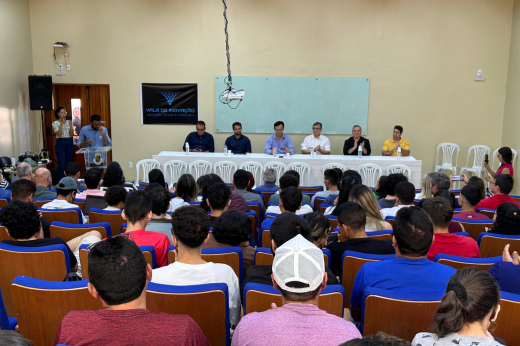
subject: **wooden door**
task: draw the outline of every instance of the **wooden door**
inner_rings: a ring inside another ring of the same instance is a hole
[[[52,134],[52,122],[56,120],[54,114],[54,110],[59,106],[65,107],[69,117],[74,117],[72,105],[80,103],[81,127],[90,126],[90,116],[98,113],[101,117],[101,125],[107,128],[109,136],[112,140],[111,127],[110,100],[110,94],[109,85],[63,84],[53,84],[54,109],[50,111],[44,111],[45,137],[45,141],[46,149],[50,151],[52,163],[51,167],[58,167],[56,160],[55,150],[56,136]],[[84,177],[85,170],[84,155],[74,153],[79,149],[75,144],[73,157],[73,161],[78,163],[82,168],[81,177]],[[108,162],[112,162],[112,155],[110,151],[107,158]],[[79,128],[76,133],[79,135]]]

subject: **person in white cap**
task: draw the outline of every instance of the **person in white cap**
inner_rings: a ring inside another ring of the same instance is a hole
[[[354,324],[318,308],[319,294],[327,286],[327,275],[324,264],[322,251],[299,234],[279,247],[276,252],[272,267],[273,272],[272,279],[274,288],[281,292],[282,306],[259,313],[255,312],[245,315],[235,330],[232,341],[232,346],[281,345],[336,345],[361,336]],[[333,325],[334,333],[330,332]]]

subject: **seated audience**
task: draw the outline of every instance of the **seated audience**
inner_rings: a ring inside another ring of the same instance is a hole
[[[136,186],[130,182],[126,182],[122,169],[118,162],[114,161],[109,163],[105,171],[100,189],[101,190],[105,190],[110,187],[116,185],[122,185],[129,192],[137,190]]]
[[[243,212],[236,210],[227,210],[214,222],[212,233],[209,234],[208,241],[203,244],[202,248],[209,248],[241,247],[243,255],[243,260],[244,274],[248,267],[254,263],[254,259],[255,249],[248,243],[251,235],[251,220],[248,215]]]
[[[271,192],[275,192],[279,190],[278,186],[275,184],[277,178],[275,169],[269,168],[263,172],[263,178],[264,184],[257,187],[256,186],[256,190],[260,191]]]
[[[0,333],[0,346],[33,346],[33,343],[29,340],[20,335],[20,333],[14,330],[1,330]]]
[[[507,235],[520,235],[520,210],[518,206],[514,204],[510,203],[503,203],[498,206],[495,214],[493,222],[493,228],[487,232],[491,233]]]
[[[4,178],[1,172],[0,174],[0,189],[6,189],[6,188],[9,184],[9,182],[5,179]]]
[[[514,251],[512,257],[510,253],[510,244],[507,244],[504,249],[502,260],[496,263],[487,271],[494,279],[499,286],[501,291],[509,292],[515,294],[520,295],[520,257],[517,251]]]
[[[324,215],[318,212],[313,212],[305,215],[304,214],[304,218],[307,222],[311,230],[311,236],[310,240],[317,248],[322,249],[327,243],[327,239],[331,232],[330,219]]]
[[[457,271],[449,280],[445,294],[438,308],[433,320],[433,333],[418,333],[412,342],[412,346],[473,345],[498,346],[502,345],[494,339],[488,331],[490,325],[496,321],[500,308],[500,291],[490,275],[479,269],[472,267],[467,267]]]
[[[188,174],[184,174],[180,176],[176,186],[174,190],[176,196],[170,202],[170,206],[168,211],[172,212],[182,206],[191,205],[187,202],[194,202],[199,201],[203,198],[197,196],[197,185],[192,175]]]
[[[346,340],[361,337],[360,333],[352,323],[318,308],[318,304],[320,292],[327,286],[327,275],[324,264],[322,251],[315,246],[301,235],[297,235],[278,248],[274,258],[273,265],[272,283],[275,289],[280,291],[282,300],[282,306],[259,313],[255,312],[245,315],[233,334],[232,346],[247,345],[255,346],[272,345],[328,345],[335,346]],[[330,326],[334,326],[334,332],[330,333]]]
[[[226,264],[222,264],[204,261],[201,257],[201,250],[204,243],[208,240],[209,232],[209,221],[204,211],[200,208],[193,206],[187,206],[177,209],[172,215],[172,240],[175,247],[175,262],[165,267],[153,270],[152,282],[177,286],[194,285],[209,283],[226,283],[228,287],[229,299],[229,312],[231,325],[237,325],[240,319],[240,312],[241,306],[239,285],[239,281],[233,269]]]
[[[386,180],[387,176],[386,175],[382,175],[377,181],[376,183],[375,190],[373,193],[376,199],[382,199],[386,197]]]
[[[78,182],[79,177],[80,179],[81,171],[81,167],[78,163],[71,161],[65,166],[65,172],[64,170],[65,177],[69,177],[73,179],[77,182],[77,190],[80,191],[86,190],[88,188],[82,183]]]
[[[365,210],[366,216],[365,232],[370,232],[384,230],[392,230],[392,225],[384,220],[380,212],[380,209],[376,199],[371,189],[365,185],[358,184],[352,187],[349,196],[349,201],[354,202],[358,204]]]
[[[448,177],[445,173],[439,172],[431,172],[433,173],[429,173],[430,179],[430,184],[429,188],[431,195],[435,195],[438,191],[444,190],[449,191],[451,183],[450,181],[450,177]],[[425,200],[425,198],[424,198],[418,203],[417,207],[422,208],[422,206]]]
[[[324,173],[324,183],[326,190],[324,191],[320,191],[314,194],[314,195],[311,199],[311,206],[314,206],[314,202],[316,197],[327,197],[332,194],[338,194],[339,192],[338,188],[338,184],[340,177],[335,169],[327,169]]]
[[[198,186],[202,195],[200,207],[204,209],[207,212],[211,211],[207,202],[207,191],[209,187],[217,183],[224,183],[222,179],[217,175],[213,173],[206,175],[204,175],[198,178],[197,183]],[[235,194],[231,194],[230,199],[231,203],[228,209],[233,210],[239,210],[245,212],[250,212],[250,209],[247,203],[241,195]]]
[[[324,215],[330,215],[337,216],[338,214],[336,207],[344,203],[348,202],[350,194],[350,192],[354,186],[361,184],[361,181],[355,177],[351,176],[346,176],[342,181],[339,195],[334,202],[334,206],[326,208]]]
[[[452,209],[452,213],[455,208],[456,202],[455,196],[449,191],[447,190],[440,190],[440,191],[435,192],[434,197],[439,197],[444,199],[451,205]],[[456,221],[451,221],[448,228],[450,234],[451,233],[463,232],[465,231],[463,225]]]
[[[91,231],[66,242],[58,237],[44,238],[41,226],[39,213],[36,206],[30,202],[23,202],[16,199],[0,210],[0,221],[6,228],[7,234],[16,240],[3,240],[2,243],[24,247],[37,247],[61,244],[65,245],[68,251],[71,270],[81,276],[81,270],[79,258],[79,247],[83,244],[92,244],[101,240],[101,234],[97,231]]]
[[[77,191],[77,182],[69,177],[63,177],[60,181],[56,186],[57,195],[56,199],[50,202],[43,205],[40,209],[79,209],[82,217],[83,224],[87,224],[87,219],[83,215],[78,205],[72,203],[75,199]]]
[[[250,181],[249,177],[248,172],[242,169],[238,169],[233,176],[233,185],[235,186],[235,190],[231,194],[237,194],[243,197],[247,203],[254,202],[259,202],[261,210],[261,214],[265,214],[265,206],[262,197],[257,194],[246,190],[248,185]],[[260,215],[257,216],[260,217]]]
[[[283,189],[282,184],[285,188],[288,185],[283,185],[282,182],[282,178],[285,176],[292,176],[296,178],[297,180],[297,185],[294,187],[300,188],[300,175],[297,171],[293,170],[287,170],[280,178],[279,187],[279,191],[275,194],[271,195],[270,199],[269,199],[268,203],[279,203],[280,197],[279,192],[280,194],[281,189]],[[303,198],[302,203],[305,204],[311,205],[311,201],[310,197],[306,194],[303,194]],[[289,186],[293,186],[295,185],[291,185]]]
[[[111,211],[121,210],[124,208],[126,199],[128,193],[124,187],[120,185],[115,185],[110,187],[106,190],[104,198],[108,205],[104,210]]]
[[[455,269],[444,265],[429,261],[426,257],[433,240],[433,226],[426,213],[418,207],[403,208],[397,212],[393,226],[393,235],[392,244],[396,253],[396,258],[382,261],[367,263],[361,267],[356,276],[350,300],[351,304],[351,315],[354,321],[359,321],[361,316],[361,309],[363,293],[366,288],[372,287],[395,290],[444,290],[450,277],[455,273]]]
[[[461,205],[461,211],[453,216],[457,219],[470,220],[490,220],[486,215],[475,212],[475,207],[482,199],[481,191],[477,187],[473,185],[467,185],[462,188],[459,199],[459,205]]]
[[[279,195],[279,206],[274,206],[272,205],[267,208],[266,213],[280,214],[286,211],[293,212],[298,215],[303,215],[312,212],[313,210],[308,204],[302,205],[301,202],[303,199],[304,194],[298,189],[293,186],[290,186],[282,189]],[[284,186],[285,182],[285,178],[283,184],[281,178],[280,186]],[[283,194],[286,198],[281,198]]]
[[[332,256],[331,263],[332,271],[339,276],[341,271],[342,257],[343,253],[347,250],[370,254],[394,254],[395,252],[391,241],[380,240],[367,237],[365,230],[366,214],[362,207],[358,204],[354,202],[346,202],[338,207],[338,215],[337,219],[339,231],[347,240],[343,242],[334,242],[328,245]]]
[[[157,265],[158,267],[167,266],[167,249],[170,244],[170,242],[167,236],[160,233],[148,231],[145,230],[147,225],[152,217],[152,201],[146,192],[141,190],[130,192],[126,199],[124,208],[121,215],[127,222],[127,231],[138,246],[150,245],[154,247]]]
[[[148,184],[148,186],[156,185],[156,187],[148,191],[145,190],[152,202],[152,217],[146,226],[145,230],[164,234],[168,239],[171,234],[171,216],[167,214],[168,209],[170,205],[171,194],[164,186],[156,183]]]
[[[12,201],[18,200],[24,202],[29,202],[34,205],[34,196],[36,191],[36,187],[31,181],[23,179],[18,179],[13,185],[11,200]],[[50,238],[50,224],[44,216],[40,217],[40,221],[42,225],[43,230],[44,238]]]
[[[153,312],[146,309],[146,293],[147,283],[152,279],[152,270],[141,251],[134,242],[124,237],[113,237],[92,246],[88,254],[88,271],[89,276],[88,291],[93,297],[101,302],[102,309],[98,310],[74,310],[65,315],[57,332],[54,344],[81,345],[147,345],[151,346],[168,345],[173,343],[180,345],[210,345],[200,328],[191,317],[184,315],[172,315],[160,312]]]
[[[253,187],[255,187],[255,181],[254,177],[252,173],[248,171],[246,171],[249,178],[249,182],[247,186],[246,191],[251,192],[256,194],[260,194],[262,193],[256,190],[253,190]],[[263,199],[262,202],[263,204]]]
[[[481,208],[486,209],[497,209],[498,206],[503,203],[513,203],[520,207],[520,204],[511,198],[508,194],[513,190],[514,181],[512,177],[506,174],[497,174],[491,183],[490,187],[491,197],[481,200],[475,207],[475,211]]]
[[[415,188],[413,184],[406,181],[400,181],[395,187],[395,203],[394,207],[388,208],[383,208],[380,212],[383,218],[390,216],[395,217],[397,211],[403,208],[413,206],[414,204]]]
[[[19,179],[24,179],[30,181],[34,183],[34,176],[32,170],[32,168],[30,164],[26,162],[22,162],[17,165],[16,170]],[[12,190],[12,189],[14,182],[11,182],[6,188],[6,190]]]
[[[349,169],[343,172],[342,173],[340,168],[334,168],[341,177],[340,185],[338,186],[338,190],[341,190],[341,184],[342,186],[344,180],[346,180],[348,176],[349,177],[357,178],[359,182],[359,184],[362,184],[362,180],[361,176],[357,171]],[[339,195],[339,191],[337,194],[331,194],[327,197],[323,203],[325,204],[334,205],[335,201]]]
[[[100,190],[101,180],[103,172],[101,169],[93,167],[88,170],[85,174],[85,183],[88,189],[76,195],[76,199],[86,199],[86,195],[99,196],[105,196],[105,191]]]
[[[475,240],[470,237],[449,233],[448,228],[453,215],[453,207],[447,200],[441,197],[435,197],[426,200],[423,206],[424,211],[427,213],[432,223],[434,232],[434,240],[427,254],[427,258],[433,261],[435,256],[438,254],[452,255],[461,257],[476,258],[480,258],[480,250]]]
[[[361,338],[353,339],[344,343],[338,346],[410,346],[409,342],[394,336],[389,335],[383,332],[379,332],[373,336],[369,336]]]
[[[210,227],[213,227],[216,220],[227,210],[228,210],[231,202],[230,200],[231,192],[229,188],[226,184],[222,183],[218,183],[208,186],[206,203],[209,205],[211,212],[209,215]]]
[[[423,178],[421,182],[421,192],[417,194],[415,198],[418,199],[425,199],[433,197],[433,195],[430,189],[431,176],[429,172],[423,176]],[[451,180],[451,175],[450,177],[450,182]]]
[[[163,172],[159,169],[156,168],[149,171],[148,176],[148,183],[150,184],[155,183],[159,184],[162,188],[167,188],[167,184],[166,184]]]
[[[35,171],[34,177],[34,181],[36,185],[36,192],[34,198],[37,199],[53,199],[57,197],[57,193],[49,191],[49,187],[51,183],[51,172],[47,168],[41,167]]]
[[[407,177],[400,173],[389,174],[385,182],[385,187],[387,195],[384,199],[377,200],[379,205],[384,208],[391,208],[395,206],[395,187],[399,182],[408,181]]]

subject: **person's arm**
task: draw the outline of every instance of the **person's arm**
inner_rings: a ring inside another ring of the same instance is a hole
[[[87,139],[85,133],[86,132],[82,130],[84,129],[81,129],[78,141],[79,145],[80,148],[84,148],[88,145],[94,144],[92,143],[94,142],[90,139]]]
[[[350,301],[351,302],[350,307],[351,316],[353,321],[359,322],[361,319],[361,308],[364,289],[366,288],[364,284],[364,269],[362,266],[356,275],[352,290]]]
[[[74,133],[72,121],[68,121],[69,125],[69,136],[71,139],[74,135]]]
[[[209,135],[208,144],[208,150],[209,152],[213,152],[215,151],[214,144],[214,140],[212,135]]]
[[[246,153],[251,153],[252,151],[251,146],[251,142],[248,138],[247,140],[246,147]]]
[[[327,139],[324,144],[323,147],[320,144],[318,147],[318,151],[323,155],[330,155],[331,145],[330,140]]]
[[[408,141],[404,141],[404,145],[401,150],[401,155],[404,156],[409,156],[410,154],[410,148],[409,143]]]
[[[269,136],[266,140],[265,146],[264,148],[264,152],[269,155],[272,155],[272,149],[273,149],[271,145],[271,136]]]
[[[397,150],[397,146],[392,150],[390,150],[390,149],[387,142],[385,140],[382,150],[382,155],[385,156],[390,156]]]
[[[348,151],[350,147],[350,140],[348,139],[344,141],[343,151],[343,155],[348,155]]]
[[[58,123],[56,123],[56,121],[52,123],[53,133],[55,135],[58,137],[61,137],[62,133],[63,127],[64,124],[58,121],[57,121]]]
[[[288,137],[287,145],[287,149],[288,148],[291,155],[295,154],[295,150],[293,144],[293,143],[290,137],[286,136]]]
[[[310,154],[311,152],[309,144],[306,137],[302,143],[301,146],[301,153],[304,154]]]
[[[369,156],[371,153],[370,141],[369,140],[365,138],[363,144],[363,154]]]
[[[101,126],[100,125],[99,131],[103,138],[103,143],[105,146],[109,146],[111,145],[111,141],[109,137],[108,136],[107,129]]]
[[[489,161],[488,163],[484,162],[483,165],[484,167],[487,171],[489,175],[486,174],[485,177],[486,180],[491,182],[493,180],[490,178],[494,178],[496,176],[496,172],[492,170],[490,166],[489,165]],[[505,174],[506,174],[505,171],[506,169],[505,169],[501,172]],[[509,169],[507,169],[507,173],[508,175],[509,173]],[[490,176],[492,177],[489,177]]]

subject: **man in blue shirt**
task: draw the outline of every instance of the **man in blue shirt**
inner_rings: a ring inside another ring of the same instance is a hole
[[[393,237],[392,242],[397,258],[364,264],[358,272],[355,279],[350,300],[351,304],[351,314],[353,321],[360,321],[363,292],[366,288],[373,287],[390,290],[429,291],[445,291],[449,280],[456,270],[451,267],[429,261],[426,256],[433,240],[433,226],[427,214],[420,208],[414,206],[402,209],[397,212],[393,226]]]
[[[507,244],[504,249],[503,254],[503,260],[496,263],[488,270],[488,272],[499,286],[501,290],[507,292],[515,294],[520,294],[520,257],[517,251],[514,251],[512,257],[510,253],[510,244]]]
[[[274,123],[274,127],[275,133],[267,138],[264,152],[269,155],[273,155],[273,149],[277,147],[277,153],[290,153],[291,155],[295,153],[293,143],[290,137],[283,133],[284,129],[284,121],[278,121]]]
[[[206,130],[205,121],[197,121],[196,126],[196,132],[192,132],[187,136],[185,141],[183,145],[183,151],[186,151],[185,145],[186,141],[189,144],[190,152],[214,152],[214,143],[213,136],[205,131]]]
[[[251,153],[251,143],[248,137],[241,134],[242,126],[240,122],[234,122],[232,126],[233,128],[234,134],[226,139],[225,144],[227,147],[228,151],[232,151],[233,153],[237,153],[241,154],[246,153]]]
[[[81,130],[79,136],[78,142],[80,148],[91,147],[96,147],[111,146],[112,144],[111,139],[109,138],[107,129],[101,125],[101,118],[99,114],[95,114],[91,116],[91,125],[84,126]]]

